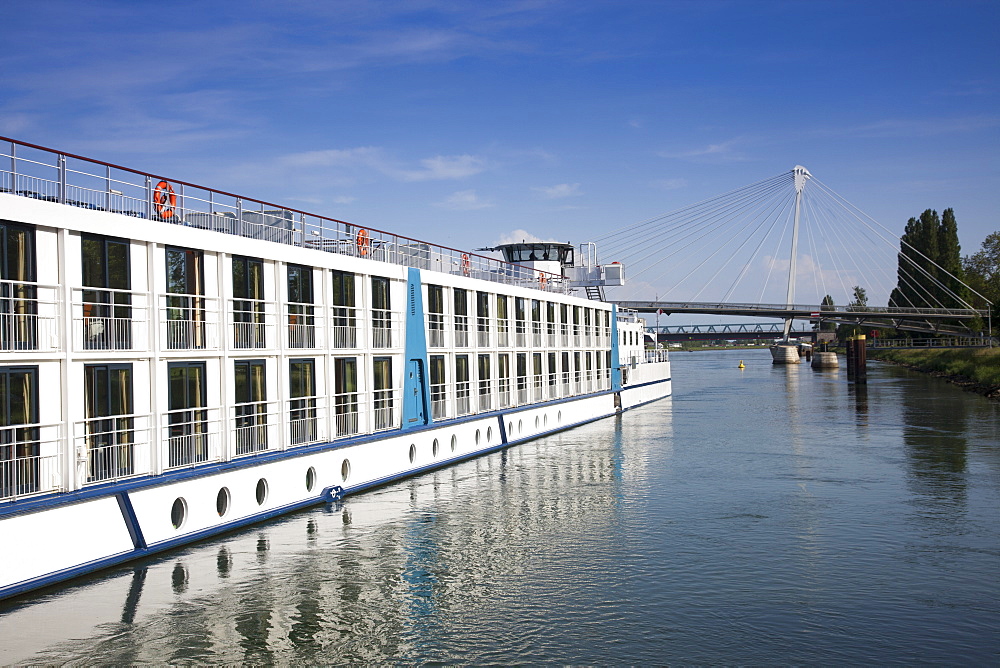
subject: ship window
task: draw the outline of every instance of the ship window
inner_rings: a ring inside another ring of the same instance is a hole
[[[432,443],[432,454],[435,458],[438,456],[439,452],[439,441],[436,437]]]
[[[455,386],[456,410],[458,415],[468,414],[471,408],[470,403],[470,376],[469,359],[467,355],[458,355],[455,359]]]
[[[258,505],[263,505],[267,499],[268,493],[268,484],[266,479],[262,478],[257,481],[255,492],[255,497]]]
[[[392,377],[391,358],[383,357],[373,359],[373,391],[375,426],[376,430],[391,428],[394,424],[394,407],[392,385]]]
[[[111,480],[139,472],[135,470],[133,399],[131,364],[110,364],[106,365],[85,365],[86,427],[87,436],[88,482]]]
[[[408,455],[410,464],[414,462],[416,455],[416,448],[415,444],[410,444],[409,449]]]
[[[233,256],[232,261],[234,343],[234,347],[243,349],[250,348],[264,348],[266,343],[264,323],[265,319],[263,261],[256,258]]]
[[[387,348],[392,346],[389,279],[382,277],[371,277],[372,297],[371,305],[373,336],[373,346],[377,348]]]
[[[228,512],[231,500],[230,490],[226,487],[222,487],[217,494],[217,512],[220,517],[225,516]]]
[[[457,437],[456,435],[452,435],[450,441],[450,448],[453,453],[456,449],[457,445]]]
[[[37,348],[37,288],[27,283],[35,281],[35,241],[33,228],[20,226],[7,221],[0,221],[0,279],[11,282],[2,286],[4,325],[0,334],[0,347],[4,350],[31,350]]]
[[[185,499],[179,497],[175,499],[172,505],[171,512],[171,521],[174,529],[180,529],[183,525],[186,519],[187,511],[187,505]]]
[[[131,348],[131,306],[129,254],[129,242],[123,239],[91,235],[81,235],[82,259],[82,282],[86,289],[82,292],[83,328],[83,337],[86,349],[112,349],[119,350]]]
[[[205,300],[200,296],[204,294],[203,255],[201,251],[190,249],[167,247],[165,251],[166,269],[166,303],[167,337],[166,348],[171,349],[205,348],[206,325],[205,310]]]
[[[38,491],[39,481],[39,455],[38,366],[21,366],[17,367],[0,367],[0,499],[18,494],[24,494]]]
[[[168,362],[168,467],[175,467],[207,461],[209,440],[206,405],[206,362]]]
[[[290,441],[292,445],[313,442],[318,439],[318,423],[316,403],[315,359],[290,359],[289,364],[289,407]]]
[[[468,301],[467,290],[456,288],[454,290],[454,314],[460,316],[468,316]]]
[[[235,386],[234,390],[236,443],[236,455],[242,455],[268,449],[267,428],[266,378],[266,365],[264,360],[236,360],[234,364],[234,374]]]
[[[288,340],[290,348],[315,348],[314,306],[313,273],[313,267],[297,265],[287,265],[287,290],[288,296],[287,313],[288,323]]]
[[[346,482],[349,480],[351,471],[351,465],[349,459],[344,459],[342,462],[341,472],[342,482]]]
[[[359,406],[356,358],[334,358],[334,407],[336,436],[345,436],[359,433]]]

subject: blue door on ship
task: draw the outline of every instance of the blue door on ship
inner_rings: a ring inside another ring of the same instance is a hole
[[[404,413],[408,424],[426,424],[426,419],[424,403],[424,378],[421,360],[409,360],[407,366],[407,379],[405,384]]]

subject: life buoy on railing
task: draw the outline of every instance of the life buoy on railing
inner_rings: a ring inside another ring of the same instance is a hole
[[[153,201],[154,207],[157,213],[162,219],[171,219],[175,214],[174,210],[176,206],[177,197],[174,190],[169,182],[162,180],[156,185],[153,194]]]
[[[463,275],[469,276],[471,271],[471,265],[469,255],[463,252],[461,260],[461,267]]]
[[[365,256],[369,253],[371,245],[371,241],[369,233],[364,227],[358,230],[356,237],[356,244],[358,251],[361,256]]]
[[[547,286],[548,278],[545,273],[540,272],[539,277],[540,289],[545,290]]]

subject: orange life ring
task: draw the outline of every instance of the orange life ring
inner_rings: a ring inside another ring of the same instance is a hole
[[[548,280],[547,274],[539,272],[539,281],[541,289],[546,289]]]
[[[356,237],[356,244],[360,255],[365,256],[370,252],[371,241],[369,233],[364,227],[358,230]]]
[[[154,207],[158,215],[164,219],[171,219],[175,214],[174,209],[176,205],[177,198],[174,190],[170,184],[166,180],[161,180],[156,186],[153,193],[153,201]]]
[[[471,271],[471,265],[469,256],[467,253],[463,253],[461,266],[463,275],[469,276]]]

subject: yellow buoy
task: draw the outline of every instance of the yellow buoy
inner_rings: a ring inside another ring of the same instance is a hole
[[[740,369],[744,369],[745,367],[743,360],[741,360],[738,367]]]

